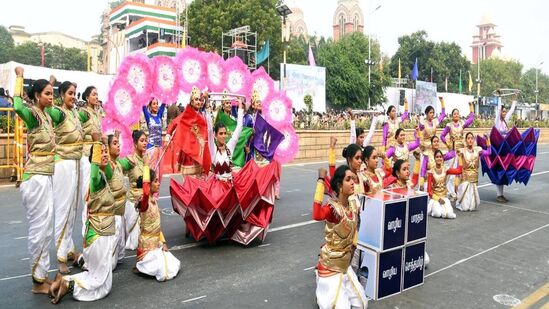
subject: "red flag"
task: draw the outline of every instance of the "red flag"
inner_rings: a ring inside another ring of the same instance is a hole
[[[205,171],[209,171],[211,166],[211,156],[209,152],[208,139],[208,130],[206,121],[202,115],[197,112],[188,104],[183,113],[171,122],[176,123],[176,130],[173,139],[174,150],[175,154],[179,153],[179,150],[202,166]]]
[[[42,44],[41,49],[41,66],[44,66],[44,47]]]

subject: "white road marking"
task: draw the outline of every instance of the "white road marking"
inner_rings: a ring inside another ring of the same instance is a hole
[[[536,213],[540,214],[549,215],[549,212],[547,212],[531,209],[520,207],[508,204],[509,203],[495,203],[490,201],[482,200],[480,201],[487,204],[494,205],[500,207],[508,207],[525,211]],[[508,210],[506,209],[505,209],[504,212]]]
[[[289,229],[303,226],[321,222],[322,221],[309,220],[311,221],[307,221],[294,224],[287,225],[269,229],[268,232],[272,232]]]
[[[513,296],[505,294],[499,294],[493,296],[493,300],[505,306],[513,307],[518,305],[521,304],[521,300],[518,299]]]
[[[270,246],[272,244],[268,243],[270,244],[262,244],[258,246],[258,248]]]
[[[194,301],[202,299],[207,297],[207,295],[202,295],[204,296],[201,296],[185,300],[184,300],[180,303],[185,303]]]
[[[29,237],[27,236],[23,236],[19,237],[15,237],[14,239],[18,240],[22,239],[26,239]]]
[[[431,276],[448,269],[463,263],[471,259],[481,255],[487,253],[507,244],[524,237],[536,232],[542,229],[549,227],[549,224],[546,224],[535,229],[518,236],[499,244],[480,252],[469,257],[459,260],[452,264],[435,271],[428,274],[424,277],[426,278]]]
[[[169,195],[167,196],[161,196],[157,199],[168,199],[172,197]]]
[[[30,258],[22,258],[21,261],[31,260],[30,259]]]
[[[304,271],[308,271],[314,269],[315,269],[316,266],[312,266],[312,267],[305,268]]]
[[[299,192],[302,190],[298,189],[291,189],[293,190],[289,190],[285,191],[286,193]]]

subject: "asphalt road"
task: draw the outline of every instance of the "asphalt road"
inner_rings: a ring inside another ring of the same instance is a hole
[[[183,264],[180,274],[172,281],[160,283],[153,279],[134,275],[131,270],[135,263],[135,252],[126,251],[126,261],[115,270],[113,277],[113,288],[109,296],[99,301],[88,303],[76,302],[68,295],[59,307],[98,308],[113,307],[124,308],[316,308],[314,267],[318,259],[319,247],[323,241],[323,224],[311,221],[311,209],[317,169],[327,163],[287,166],[283,168],[281,189],[283,198],[276,205],[271,230],[264,243],[254,243],[247,247],[227,241],[222,241],[213,247],[184,237],[184,225],[180,217],[173,213],[168,195],[168,182],[165,178],[161,189],[162,227],[172,252]],[[516,184],[506,188],[506,195],[510,202],[504,205],[495,203],[495,188],[485,176],[479,181],[481,202],[479,210],[471,213],[457,212],[457,220],[448,220],[429,218],[427,248],[431,259],[424,285],[380,301],[369,301],[369,308],[506,308],[498,299],[524,299],[549,281],[549,145],[539,145],[535,170],[528,186]],[[13,188],[1,188],[0,193],[0,308],[33,308],[51,306],[46,296],[32,294],[26,238],[27,225],[19,191]],[[80,243],[79,233],[80,221],[78,221],[74,242]],[[52,258],[52,278],[57,264]],[[549,295],[540,302],[549,302]]]

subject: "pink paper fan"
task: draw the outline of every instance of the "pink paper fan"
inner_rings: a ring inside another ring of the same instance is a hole
[[[105,110],[111,119],[120,123],[134,123],[138,121],[140,116],[140,109],[141,105],[134,100],[137,96],[133,87],[124,79],[117,78],[114,82],[109,90],[107,101],[105,105]]]
[[[179,93],[179,75],[175,63],[172,58],[165,56],[157,56],[152,59],[154,65],[154,69],[153,73],[154,77],[153,90],[153,96],[159,99],[162,103],[171,104],[176,101]]]
[[[280,92],[277,92],[272,95],[266,98],[262,103],[262,111],[265,118],[271,125],[275,126],[282,126],[291,123],[292,112],[291,114],[292,102],[287,96]]]
[[[274,93],[274,82],[270,76],[266,73],[263,67],[261,67],[254,71],[250,76],[247,81],[246,86],[246,96],[251,98],[254,90],[256,90],[258,94],[261,101],[264,101],[266,98]]]
[[[224,61],[222,57],[215,53],[211,53],[203,54],[204,63],[205,61],[207,69],[205,80],[205,83],[212,92],[222,92],[225,88],[227,77],[225,73]]]
[[[126,57],[119,68],[118,78],[126,80],[134,89],[137,96],[135,100],[142,105],[146,105],[149,101],[152,92],[153,78],[152,70],[150,66],[150,61],[148,57],[142,54],[135,54]]]
[[[298,138],[294,129],[291,124],[286,124],[288,125],[282,127],[278,129],[284,136],[284,138],[277,148],[275,152],[274,159],[282,164],[291,162],[296,156],[298,152],[299,148]]]
[[[200,89],[203,89],[205,85],[205,79],[207,67],[202,57],[202,53],[195,48],[189,47],[181,50],[177,53],[175,60],[179,75],[179,80],[182,90],[190,92],[193,86],[195,86]]]
[[[227,79],[226,83],[226,87],[231,93],[235,93],[245,95],[246,90],[245,88],[246,82],[250,73],[249,72],[246,65],[242,61],[239,57],[232,57],[225,62],[225,74]]]
[[[120,145],[120,157],[127,156],[133,152],[133,144],[132,133],[128,126],[124,125],[113,119],[109,117],[105,117],[102,122],[102,131],[106,134],[114,134],[115,130],[119,130],[121,132],[119,141]]]

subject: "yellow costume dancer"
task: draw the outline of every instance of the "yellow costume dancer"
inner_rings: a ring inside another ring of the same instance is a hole
[[[59,271],[64,274],[70,273],[66,264],[69,257],[76,259],[76,250],[72,238],[77,209],[82,209],[84,203],[81,170],[81,163],[83,159],[89,162],[89,158],[82,158],[83,140],[83,132],[78,115],[74,108],[76,100],[76,88],[73,83],[66,81],[59,86],[59,90],[63,104],[57,108],[57,106],[45,109],[53,121],[56,142],[55,171],[53,177],[54,203],[55,233],[55,241],[57,257],[59,263]]]
[[[50,246],[53,235],[53,185],[55,137],[50,116],[44,112],[45,108],[51,106],[53,101],[53,89],[47,80],[36,80],[28,97],[36,103],[30,107],[25,106],[22,99],[23,93],[23,71],[22,67],[16,67],[17,76],[14,94],[14,109],[18,116],[24,121],[27,128],[27,141],[29,148],[29,156],[25,166],[25,172],[23,176],[23,181],[20,186],[20,191],[22,195],[22,203],[25,209],[29,226],[28,239],[28,247],[30,255],[31,276],[34,284],[32,292],[44,294],[48,293],[49,285],[46,281],[50,264],[49,255]]]

